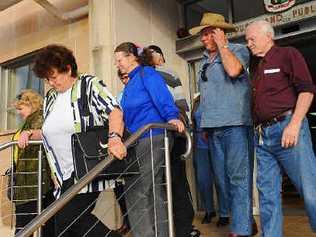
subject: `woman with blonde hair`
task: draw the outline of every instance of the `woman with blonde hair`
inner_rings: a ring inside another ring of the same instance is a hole
[[[26,89],[19,94],[14,102],[14,106],[20,116],[24,122],[14,135],[12,140],[17,140],[20,146],[15,146],[13,150],[13,165],[14,184],[11,196],[15,204],[16,222],[16,233],[32,220],[37,215],[37,201],[38,171],[38,154],[40,147],[40,145],[27,146],[29,138],[31,138],[33,134],[33,130],[40,129],[43,123],[42,109],[43,105],[43,98],[35,91],[30,89]],[[50,176],[50,171],[46,157],[44,156],[42,163],[42,177],[43,203],[44,207],[49,205],[52,195],[50,191],[52,188]],[[43,232],[44,236],[54,236],[52,224],[47,224],[44,228]]]

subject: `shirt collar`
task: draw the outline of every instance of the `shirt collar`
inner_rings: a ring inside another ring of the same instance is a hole
[[[208,50],[204,50],[203,55],[203,57],[208,58],[209,56]]]
[[[128,75],[131,80],[141,69],[143,67],[140,65],[139,65],[133,69]]]
[[[265,62],[270,61],[275,53],[277,52],[277,48],[278,48],[277,46],[273,45],[266,54],[263,58],[263,59]]]

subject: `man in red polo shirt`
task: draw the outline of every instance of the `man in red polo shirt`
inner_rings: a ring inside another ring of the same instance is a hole
[[[255,145],[258,168],[257,185],[259,192],[259,198],[261,225],[263,236],[276,237],[282,237],[282,225],[283,221],[280,191],[282,178],[282,170],[285,171],[303,198],[312,229],[316,232],[316,161],[312,146],[308,122],[305,116],[308,111],[313,99],[313,95],[316,90],[304,58],[294,47],[279,47],[274,44],[274,30],[270,23],[262,20],[253,22],[246,28],[246,39],[251,53],[261,59],[254,71],[252,83],[253,97],[253,114],[256,127],[255,138]]]

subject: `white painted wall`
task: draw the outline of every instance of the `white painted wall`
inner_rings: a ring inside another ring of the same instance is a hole
[[[142,46],[147,46],[151,44],[155,44],[161,47],[164,53],[166,59],[167,65],[178,73],[182,81],[185,88],[188,88],[188,70],[186,61],[179,57],[176,53],[175,45],[176,37],[176,32],[180,24],[180,18],[177,4],[175,0],[108,0],[106,1],[90,0],[90,26],[96,30],[91,33],[91,49],[96,58],[101,58],[96,54],[103,55],[107,58],[104,67],[100,68],[95,64],[100,64],[95,61],[94,65],[91,65],[91,70],[105,77],[105,80],[114,93],[122,88],[121,83],[116,78],[116,69],[114,66],[113,52],[116,46],[123,42],[130,41]],[[109,55],[111,55],[111,61],[109,61]],[[190,93],[186,92],[187,96]]]

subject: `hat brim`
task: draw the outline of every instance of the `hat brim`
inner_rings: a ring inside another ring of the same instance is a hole
[[[189,30],[189,32],[191,35],[195,35],[201,32],[204,28],[211,27],[223,29],[226,33],[233,32],[237,31],[236,30],[236,27],[234,25],[227,23],[223,23],[225,22],[218,24],[214,24],[198,26],[194,27]]]

